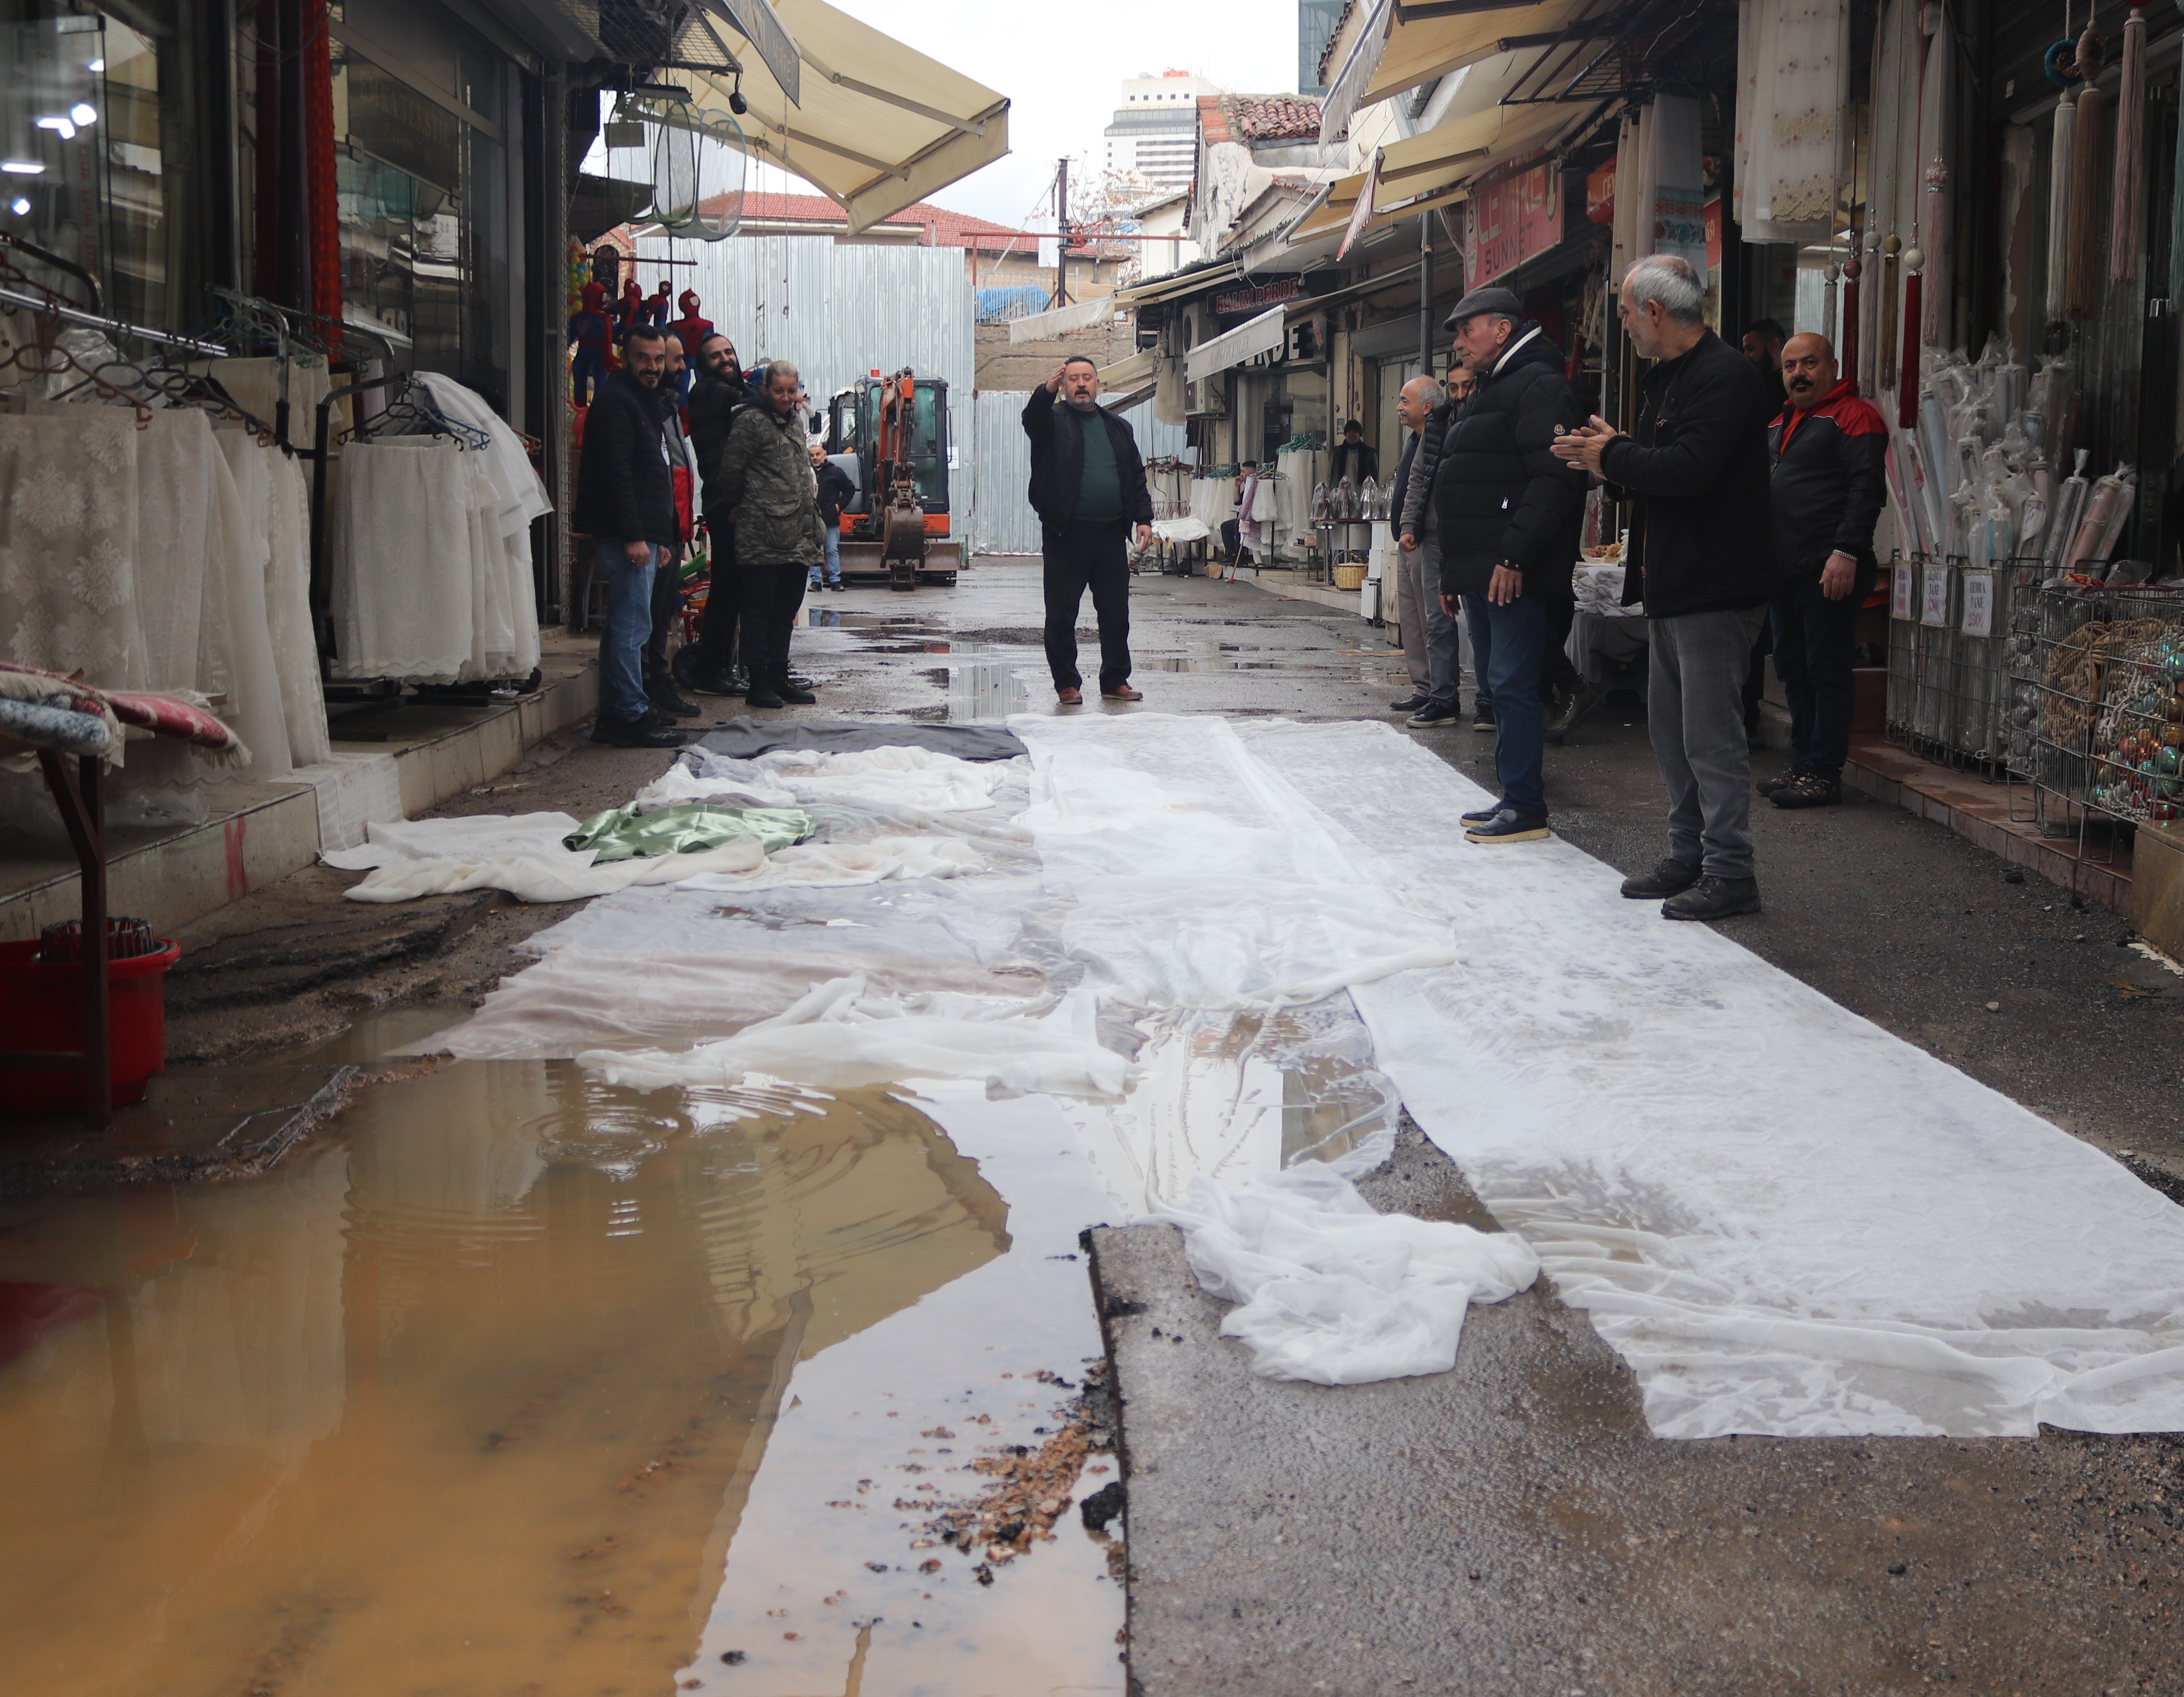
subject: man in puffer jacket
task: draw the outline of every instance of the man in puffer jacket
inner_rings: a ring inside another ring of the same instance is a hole
[[[1474,397],[1447,424],[1433,488],[1440,544],[1440,589],[1446,608],[1461,596],[1473,630],[1486,633],[1485,689],[1493,705],[1499,801],[1463,818],[1467,840],[1482,845],[1537,840],[1550,835],[1543,781],[1544,715],[1542,678],[1561,622],[1551,603],[1570,598],[1586,479],[1550,452],[1556,436],[1583,421],[1558,348],[1536,325],[1521,321],[1521,305],[1513,291],[1488,286],[1460,299],[1446,325],[1479,380]]]
[[[706,491],[709,506],[716,500],[733,508],[737,562],[742,581],[741,645],[749,682],[747,706],[762,709],[813,702],[816,697],[788,680],[788,647],[811,567],[823,557],[822,528],[798,400],[801,378],[794,366],[777,360],[765,368],[764,404],[737,410]]]

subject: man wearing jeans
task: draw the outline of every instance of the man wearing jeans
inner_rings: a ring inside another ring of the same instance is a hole
[[[1571,595],[1585,481],[1550,451],[1558,433],[1580,421],[1562,351],[1535,323],[1524,321],[1518,298],[1506,287],[1474,288],[1457,302],[1446,326],[1477,381],[1476,392],[1447,425],[1432,493],[1440,536],[1440,591],[1445,612],[1462,596],[1494,712],[1498,801],[1462,818],[1468,843],[1498,845],[1539,840],[1551,834],[1544,786],[1544,680],[1557,624],[1554,602]]]
[[[651,601],[656,572],[673,558],[680,536],[671,477],[666,412],[672,398],[660,388],[668,366],[665,333],[641,324],[627,333],[621,367],[608,378],[588,410],[572,528],[593,539],[595,572],[609,585],[608,611],[600,647],[599,703],[593,740],[612,746],[651,748],[679,747],[684,738],[660,718],[648,700],[641,657],[652,625]]]
[[[1618,315],[1638,354],[1658,362],[1645,379],[1635,434],[1624,435],[1598,417],[1556,445],[1557,455],[1599,474],[1620,498],[1635,500],[1624,600],[1645,601],[1650,645],[1649,730],[1670,801],[1669,855],[1651,871],[1625,880],[1621,893],[1630,899],[1661,899],[1666,918],[1711,921],[1760,908],[1749,821],[1750,779],[1741,696],[1753,644],[1778,582],[1766,433],[1772,409],[1760,371],[1703,325],[1703,281],[1683,259],[1655,254],[1632,264],[1618,290]]]

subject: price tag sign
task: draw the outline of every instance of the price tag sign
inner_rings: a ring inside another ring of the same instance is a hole
[[[1988,637],[1993,634],[1994,597],[1994,580],[1992,572],[1972,572],[1963,576],[1963,606],[1960,628],[1964,634],[1978,637]]]
[[[1908,621],[1915,617],[1915,583],[1916,568],[1906,563],[1898,562],[1892,567],[1892,617]]]
[[[1950,588],[1947,571],[1945,567],[1929,567],[1924,569],[1924,594],[1920,620],[1922,625],[1945,628],[1950,623]]]

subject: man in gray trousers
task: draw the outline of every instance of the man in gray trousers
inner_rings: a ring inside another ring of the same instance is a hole
[[[1639,355],[1657,362],[1646,377],[1634,434],[1623,434],[1598,417],[1556,443],[1555,454],[1598,475],[1618,498],[1634,500],[1624,601],[1644,600],[1650,642],[1649,729],[1670,803],[1669,855],[1650,872],[1626,879],[1621,892],[1631,899],[1663,899],[1666,918],[1711,921],[1760,909],[1749,820],[1749,753],[1743,725],[1742,688],[1766,606],[1778,586],[1767,434],[1774,405],[1758,370],[1702,323],[1703,282],[1685,260],[1657,254],[1633,263],[1618,289],[1618,317]]]
[[[1441,437],[1453,406],[1442,401],[1439,387],[1430,377],[1419,376],[1405,383],[1396,403],[1399,420],[1411,433],[1392,486],[1397,496],[1399,611],[1406,658],[1412,684],[1412,694],[1392,705],[1395,711],[1411,712],[1407,723],[1419,728],[1451,725],[1459,719],[1460,656],[1456,621],[1443,609],[1438,590],[1440,567],[1440,537],[1431,495]]]

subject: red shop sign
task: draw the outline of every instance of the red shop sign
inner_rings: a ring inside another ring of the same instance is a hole
[[[1557,246],[1562,237],[1561,169],[1551,161],[1477,191],[1465,204],[1467,235],[1471,262],[1468,269],[1468,286],[1475,287],[1507,272],[1525,261]]]

